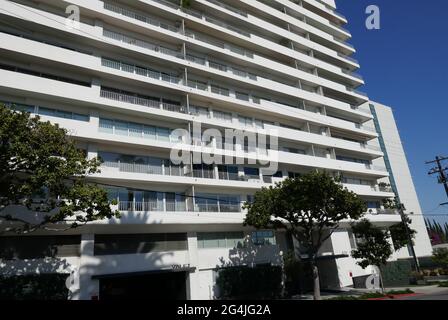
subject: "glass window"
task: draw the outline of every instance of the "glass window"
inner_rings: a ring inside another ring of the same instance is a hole
[[[236,92],[236,98],[240,100],[250,101],[249,100],[249,94],[242,92]]]
[[[143,127],[142,125],[134,123],[130,123],[129,126],[129,135],[135,137],[142,137]]]
[[[90,118],[88,115],[79,114],[77,113],[73,113],[73,120],[75,120],[89,122]]]
[[[149,139],[156,139],[156,128],[152,126],[143,125],[143,134],[144,138]]]
[[[157,127],[156,129],[157,137],[158,140],[166,141],[170,141],[170,130],[166,128]]]
[[[128,123],[123,121],[115,121],[115,134],[120,135],[128,136]]]
[[[252,232],[252,242],[256,245],[275,245],[276,243],[275,235],[273,231],[256,231]]]
[[[106,133],[113,134],[114,130],[114,121],[109,119],[100,118],[99,123],[99,131],[102,132]]]
[[[55,110],[53,109],[45,108],[43,107],[39,107],[39,115],[50,116],[55,116]]]
[[[272,176],[278,178],[282,178],[283,176],[283,172],[282,171],[278,171]]]
[[[244,237],[244,232],[208,232],[204,233],[197,233],[198,244],[198,248],[202,249],[213,248],[234,248],[243,245]]]
[[[250,168],[246,167],[245,166],[244,171],[245,176],[258,177],[259,179],[259,169],[257,168]]]

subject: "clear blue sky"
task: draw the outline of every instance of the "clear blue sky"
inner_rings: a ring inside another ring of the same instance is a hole
[[[364,77],[367,85],[361,89],[369,94],[370,99],[393,107],[400,132],[423,211],[427,214],[448,214],[448,206],[436,208],[440,203],[448,201],[442,185],[437,184],[436,178],[426,175],[430,168],[424,161],[434,159],[436,155],[448,155],[448,127],[446,123],[448,116],[448,0],[438,0],[419,1],[411,0],[336,0],[338,11],[345,15],[349,21],[347,27],[353,35],[351,42],[357,49],[356,58],[360,61],[361,67],[359,71]],[[381,13],[381,30],[369,30],[364,26],[367,16],[365,12],[367,5],[378,5]],[[439,216],[437,220],[448,221],[448,216]]]

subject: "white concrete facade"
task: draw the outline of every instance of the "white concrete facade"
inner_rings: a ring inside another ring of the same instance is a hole
[[[72,299],[101,299],[101,278],[115,275],[158,272],[186,272],[186,299],[214,299],[218,294],[215,283],[217,268],[233,265],[280,264],[282,255],[290,248],[284,232],[278,232],[264,245],[254,242],[252,229],[242,227],[245,212],[240,206],[259,189],[288,177],[318,169],[342,175],[344,185],[367,201],[372,212],[367,216],[378,225],[387,226],[400,221],[400,216],[381,207],[381,200],[395,196],[392,190],[380,187],[379,182],[390,179],[366,95],[356,89],[365,83],[356,72],[360,64],[350,56],[356,51],[347,41],[351,34],[342,27],[348,20],[335,11],[334,0],[271,1],[237,0],[192,0],[191,8],[180,8],[177,1],[160,0],[118,1],[83,0],[0,0],[0,101],[15,105],[67,129],[91,158],[100,156],[105,160],[101,173],[89,178],[108,189],[111,198],[118,200],[122,218],[96,222],[65,234],[79,237],[79,254],[49,258],[27,257],[0,261],[0,272],[7,274],[73,272],[70,287]],[[200,137],[190,143],[171,134],[174,129],[185,129],[189,134],[198,123],[205,129],[234,129],[254,133],[267,129],[278,142],[279,148],[243,151],[244,145],[235,144],[236,152],[220,148],[215,138],[206,142]],[[347,220],[322,249],[321,255],[334,257],[336,267],[323,271],[323,287],[343,287],[353,285],[351,277],[371,273],[358,267],[350,255],[352,249]],[[223,166],[177,166],[170,162],[170,150],[176,146],[183,150],[256,160],[279,159],[277,174],[264,175],[259,165],[238,164]],[[79,28],[68,26],[66,8],[75,4],[80,10]],[[158,249],[120,247],[120,241],[128,243],[152,243]],[[416,198],[406,199],[413,212],[420,212]],[[407,170],[406,162],[399,159],[393,170]],[[396,133],[385,131],[385,135],[395,143]],[[422,244],[419,254],[426,255],[426,244]],[[234,245],[246,240],[244,250]],[[422,234],[417,241],[427,241]],[[32,236],[45,236],[42,231]],[[402,184],[410,186],[406,177]]]

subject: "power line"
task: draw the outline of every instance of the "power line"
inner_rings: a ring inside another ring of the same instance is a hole
[[[427,161],[426,164],[436,164],[436,167],[432,168],[428,173],[428,175],[431,175],[438,174],[438,181],[439,183],[444,185],[445,191],[448,198],[448,181],[447,176],[445,172],[446,171],[448,170],[448,167],[443,167],[442,162],[442,161],[447,160],[448,160],[448,157],[442,157],[436,156],[435,160],[431,161]]]

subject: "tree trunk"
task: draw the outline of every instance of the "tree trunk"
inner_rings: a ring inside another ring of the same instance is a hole
[[[316,261],[314,255],[312,258],[311,265],[312,263],[313,282],[314,300],[321,300],[320,285],[319,272]]]
[[[377,266],[379,278],[381,290],[383,295],[384,293],[385,295],[385,291],[382,275],[381,268],[378,266]]]

